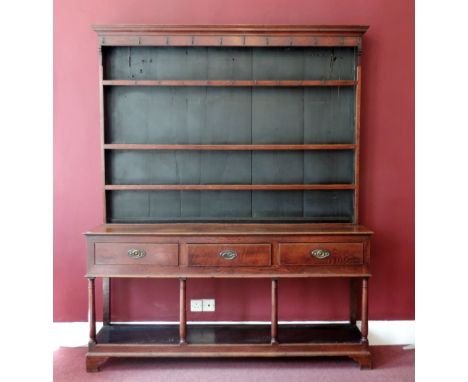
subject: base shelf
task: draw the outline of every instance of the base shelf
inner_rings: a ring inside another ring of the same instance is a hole
[[[112,324],[103,326],[96,338],[96,343],[90,341],[86,361],[87,372],[98,371],[103,363],[111,357],[144,357],[155,358],[180,357],[189,358],[208,357],[212,358],[227,357],[301,357],[324,356],[344,356],[349,357],[358,362],[361,368],[371,368],[371,355],[367,341],[361,341],[361,333],[355,324],[278,325],[278,337],[279,343],[271,344],[270,325],[187,325],[187,343],[179,344],[178,324],[166,325],[152,325]]]
[[[271,339],[270,334],[270,325],[261,324],[239,325],[201,325],[187,325],[187,344],[194,344],[269,344]],[[112,324],[103,326],[97,335],[97,344],[179,344],[179,326],[175,324],[157,325]],[[296,325],[287,325],[279,325],[278,336],[279,343],[297,344],[310,343],[359,343],[361,339],[361,333],[355,324],[318,324]]]

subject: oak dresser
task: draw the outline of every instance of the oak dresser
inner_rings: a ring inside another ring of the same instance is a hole
[[[365,368],[372,367],[368,342],[368,290],[371,230],[359,224],[359,195],[361,67],[360,61],[362,38],[367,26],[247,26],[98,25],[93,27],[98,36],[100,64],[100,98],[104,224],[86,233],[88,249],[89,323],[89,347],[86,359],[87,371],[96,371],[110,357],[224,357],[349,356]],[[195,325],[187,322],[187,289],[195,278],[251,278],[265,278],[271,280],[271,322],[267,324],[217,324]],[[311,324],[278,324],[278,292],[283,278],[313,278],[345,278],[349,280],[349,318],[347,322]],[[174,278],[179,280],[179,324],[157,324],[113,323],[111,312],[111,283],[114,278]],[[103,327],[96,332],[95,278],[103,279]]]

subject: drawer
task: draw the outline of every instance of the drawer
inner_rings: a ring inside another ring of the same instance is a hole
[[[146,264],[164,266],[177,266],[179,262],[178,259],[178,244],[163,244],[141,243],[95,243],[95,264],[126,265],[131,265]]]
[[[249,266],[267,266],[271,265],[271,244],[188,244],[188,260],[190,266],[205,266],[226,267]]]
[[[315,266],[324,265],[363,265],[363,243],[283,243],[279,244],[280,260],[281,265],[311,265]]]

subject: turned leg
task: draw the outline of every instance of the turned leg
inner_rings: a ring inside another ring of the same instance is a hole
[[[88,311],[89,333],[89,343],[96,343],[96,324],[95,301],[95,277],[88,277]]]
[[[271,344],[278,344],[278,302],[277,304],[278,296],[278,280],[276,279],[272,279],[272,283],[271,310]]]
[[[109,325],[111,321],[111,278],[106,277],[102,279],[103,291],[103,324],[105,325]]]
[[[179,333],[180,341],[179,339],[180,344],[186,344],[186,335],[187,331],[186,322],[186,279],[181,277],[180,282],[180,318]]]
[[[369,350],[368,343],[368,277],[362,279],[361,302],[361,344],[363,344],[364,348],[362,353],[358,355],[350,357],[359,363],[361,369],[372,369],[372,363],[371,354]]]
[[[366,343],[368,343],[368,287],[368,278],[363,278],[362,281],[362,292],[361,321],[361,342]]]
[[[110,357],[100,356],[91,356],[87,355],[86,358],[86,371],[89,372],[97,372],[100,370],[100,366]]]

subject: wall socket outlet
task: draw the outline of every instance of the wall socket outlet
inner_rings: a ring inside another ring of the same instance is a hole
[[[215,299],[193,299],[191,300],[190,301],[190,311],[193,312],[214,312],[215,310]]]
[[[214,312],[215,310],[215,299],[203,299],[202,302],[202,306],[203,312]]]
[[[193,298],[190,302],[190,311],[193,312],[202,312],[203,310],[203,300],[193,300]]]

